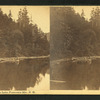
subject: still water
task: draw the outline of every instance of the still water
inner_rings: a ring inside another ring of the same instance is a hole
[[[19,63],[12,62],[8,62],[0,63],[0,90],[27,90],[31,88],[33,89],[34,88],[36,90],[40,89],[38,88],[42,89],[41,85],[42,83],[42,87],[44,83],[45,84],[45,82],[46,80],[48,84],[49,76],[49,72],[48,74],[49,66],[49,59],[47,58],[43,58],[45,59],[39,58],[41,59],[26,59],[19,61]],[[47,86],[49,86],[47,83],[46,85],[44,85],[47,90],[49,87]]]
[[[51,86],[50,84],[52,90],[99,90],[100,88],[100,57],[99,59],[95,59],[91,61],[91,64],[90,62],[80,61],[76,62],[68,61],[64,61],[60,63],[52,63],[51,72],[51,84],[50,82]]]
[[[47,72],[45,75],[45,77],[41,74],[40,73],[41,81],[40,80],[39,84],[37,84],[33,87],[30,87],[26,89],[29,91],[48,91],[50,88],[50,76]]]

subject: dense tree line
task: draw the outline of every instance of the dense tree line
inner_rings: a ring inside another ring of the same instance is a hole
[[[64,57],[81,56],[91,56],[100,55],[100,22],[100,8],[98,7],[92,9],[91,13],[91,17],[88,21],[85,17],[85,14],[83,9],[81,14],[75,12],[74,8],[72,7],[51,7],[51,17],[50,15],[51,21],[51,57],[55,58],[55,57],[59,58]]]
[[[13,16],[11,10],[10,10],[8,15],[3,13],[2,9],[0,9],[0,57],[8,57],[25,56],[31,56],[44,55],[48,55],[49,53],[49,43],[47,39],[46,34],[39,28],[38,28],[37,24],[33,24],[32,22],[32,18],[29,18],[27,9],[26,7],[22,9],[21,8],[18,14],[18,18],[17,21],[13,21],[15,20],[11,17]]]

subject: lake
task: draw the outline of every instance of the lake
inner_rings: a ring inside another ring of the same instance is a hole
[[[35,88],[36,89],[37,84],[41,83],[43,78],[44,82],[46,77],[46,79],[50,77],[47,75],[49,75],[48,71],[50,66],[49,65],[49,58],[39,58],[37,59],[23,59],[19,61],[17,61],[17,63],[13,61],[7,62],[9,61],[0,63],[0,90],[14,90],[12,89],[19,90],[26,90],[31,87]],[[48,88],[48,84],[47,87],[45,88]]]
[[[99,67],[100,63],[100,58],[96,59],[92,59],[91,61],[91,59],[80,61],[68,60],[70,61],[62,61],[58,63],[59,62],[51,63],[51,80],[50,85],[51,83],[51,89],[54,90],[86,90],[84,89],[91,90],[99,90],[100,88],[100,65]]]

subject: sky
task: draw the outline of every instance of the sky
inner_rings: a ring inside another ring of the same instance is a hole
[[[82,14],[81,13],[83,8],[85,14],[85,18],[89,20],[90,18],[91,10],[94,8],[99,7],[100,9],[100,6],[52,6],[55,7],[73,7],[76,13]]]
[[[85,18],[89,20],[90,18],[91,11],[92,9],[98,7],[96,6],[72,6],[75,10],[77,12],[81,14],[83,8],[85,14]],[[99,5],[99,7],[100,7],[100,6]]]
[[[48,6],[26,6],[28,11],[30,13],[28,14],[30,18],[32,15],[33,23],[36,23],[39,27],[40,28],[41,28],[43,32],[47,33],[50,32],[50,7]],[[25,6],[0,6],[0,7],[3,11],[4,13],[8,14],[9,12],[9,10],[11,10],[13,18],[13,19],[17,20],[18,16],[18,10],[19,12],[20,8],[24,8]],[[83,8],[85,14],[85,18],[88,20],[89,20],[91,11],[93,7],[94,8],[98,6],[70,6],[72,7],[76,10],[75,11],[81,14]]]
[[[39,28],[41,28],[43,32],[47,33],[50,32],[50,17],[49,19],[50,15],[49,10],[50,10],[48,6],[26,6],[29,14],[28,14],[31,19],[31,15],[32,17],[33,23],[37,24]],[[25,6],[0,6],[0,7],[4,13],[8,14],[10,9],[12,13],[12,18],[16,20],[17,20],[18,16],[18,13],[21,7],[22,10]]]

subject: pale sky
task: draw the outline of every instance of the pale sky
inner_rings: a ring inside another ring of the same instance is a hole
[[[26,6],[28,11],[29,13],[29,17],[31,17],[32,15],[33,23],[35,23],[41,28],[43,32],[48,33],[46,32],[50,32],[50,10],[49,6]],[[18,17],[18,10],[19,12],[20,8],[24,8],[25,6],[0,6],[1,9],[2,7],[3,12],[7,14],[9,13],[9,9],[10,10],[12,11],[13,19],[15,19],[15,21]],[[81,14],[83,8],[85,15],[86,19],[89,19],[90,18],[90,14],[93,7],[94,8],[98,6],[72,6],[70,7],[74,7],[75,11]]]
[[[72,6],[75,10],[77,12],[81,14],[83,8],[85,14],[85,18],[89,20],[90,18],[91,11],[92,9],[97,7],[98,6]],[[100,7],[99,5],[98,8],[99,7]]]
[[[100,9],[100,6],[52,6],[55,7],[73,7],[76,13],[82,14],[81,13],[83,8],[85,14],[85,18],[89,20],[90,18],[91,10],[94,8],[99,7]]]
[[[37,26],[41,28],[43,32],[48,33],[46,32],[50,32],[50,17],[49,19],[50,15],[49,11],[50,13],[49,9],[50,10],[48,6],[26,6],[28,11],[29,12],[29,16],[30,18],[32,14],[33,23],[37,23],[35,24],[39,25]],[[20,8],[24,8],[25,6],[0,6],[0,7],[4,13],[8,14],[9,12],[9,10],[11,10],[13,18],[14,19],[16,20],[18,17],[18,10],[19,12]]]

